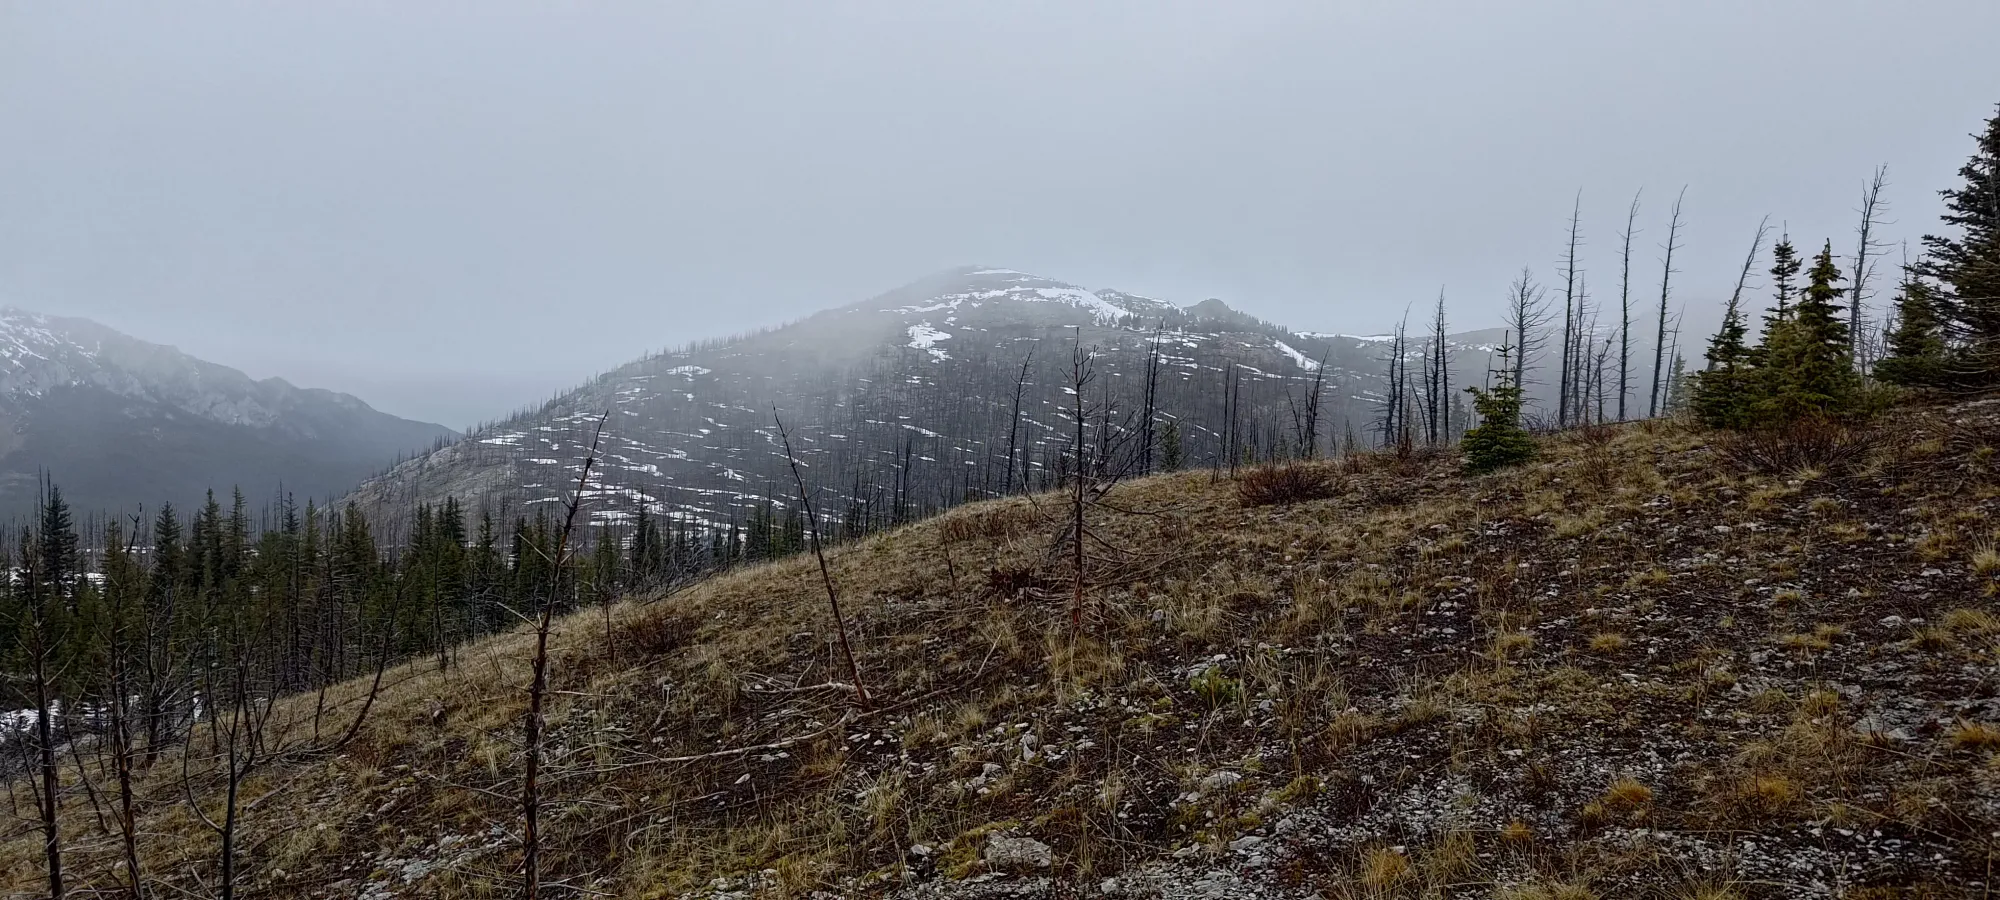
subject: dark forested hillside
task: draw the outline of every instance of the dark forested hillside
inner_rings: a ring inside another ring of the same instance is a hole
[[[96,510],[172,501],[191,509],[211,487],[226,491],[234,484],[260,494],[283,488],[302,497],[340,494],[396,456],[427,449],[455,435],[448,428],[389,416],[348,395],[295,387],[279,379],[254,380],[238,371],[190,357],[172,348],[140,341],[87,320],[44,316],[8,308],[0,311],[0,519],[33,513],[43,474],[57,479],[78,508]]]
[[[1398,413],[1420,441],[1427,440],[1428,398],[1417,376],[1431,345],[1416,335],[1404,340],[1404,404],[1385,403],[1395,338],[1296,333],[1209,300],[1186,309],[1129,293],[1090,290],[1011,270],[966,267],[766,332],[667,353],[627,364],[532,411],[491,426],[367,482],[354,498],[372,519],[395,518],[449,496],[506,520],[563,495],[594,422],[608,409],[606,463],[588,492],[595,524],[627,523],[642,505],[695,526],[731,527],[767,505],[784,510],[792,490],[773,415],[784,419],[826,517],[860,528],[901,521],[972,498],[1047,487],[1056,481],[1076,431],[1076,353],[1089,355],[1083,393],[1084,428],[1097,467],[1125,473],[1326,452],[1345,442],[1377,445]],[[1504,335],[1497,330],[1449,335],[1440,429],[1462,430],[1465,419],[1459,387],[1481,382]]]

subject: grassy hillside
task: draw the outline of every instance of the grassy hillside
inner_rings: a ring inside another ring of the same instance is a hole
[[[1055,548],[1065,510],[1055,496],[984,503],[837,550],[830,558],[873,703],[829,683],[848,681],[810,556],[563,619],[555,642],[544,826],[548,896],[1048,896],[1617,897],[1984,897],[2000,840],[2000,708],[1994,668],[2000,644],[2000,400],[1903,412],[1857,440],[1770,447],[1654,423],[1551,438],[1534,465],[1467,479],[1452,458],[1369,456],[1315,467],[1331,496],[1293,504],[1245,505],[1242,482],[1200,471],[1120,485],[1092,513],[1084,633],[1070,627],[1070,568]],[[520,736],[532,636],[512,633],[465,648],[443,674],[432,660],[394,671],[356,739],[334,753],[285,752],[344,729],[367,685],[280,702],[267,731],[277,755],[245,785],[241,848],[245,891],[260,896],[517,897]],[[184,801],[180,757],[141,773],[141,851],[157,896],[211,895],[217,840]],[[120,844],[80,792],[66,801],[70,872],[93,887],[115,890]],[[28,785],[18,784],[0,874],[11,896],[36,896],[42,878]],[[209,812],[219,804],[204,732],[189,768]]]

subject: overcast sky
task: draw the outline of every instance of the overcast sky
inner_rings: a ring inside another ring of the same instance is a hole
[[[867,297],[947,266],[982,263],[1189,302],[1212,296],[1295,328],[1373,332],[1444,287],[1457,325],[1496,325],[1506,281],[1524,264],[1551,275],[1574,193],[1582,189],[1589,284],[1600,297],[1616,289],[1616,234],[1633,191],[1644,188],[1639,274],[1655,292],[1669,202],[1686,185],[1686,244],[1676,293],[1704,331],[1760,216],[1786,222],[1800,243],[1850,245],[1858,193],[1874,165],[1891,166],[1892,238],[1921,235],[2000,95],[2000,2],[1333,2],[835,2],[81,4],[0,1],[0,303],[89,318],[251,373],[353,392],[389,412],[460,426],[537,400],[647,350],[790,319]]]

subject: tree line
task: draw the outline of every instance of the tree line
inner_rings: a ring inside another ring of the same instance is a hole
[[[1977,136],[1974,154],[1958,173],[1963,183],[1942,191],[1945,233],[1924,235],[1919,256],[1904,263],[1888,317],[1872,331],[1882,337],[1878,352],[1865,313],[1866,292],[1880,249],[1873,244],[1873,213],[1880,208],[1883,176],[1880,170],[1864,192],[1858,243],[1845,268],[1837,262],[1830,239],[1806,262],[1787,234],[1770,251],[1771,303],[1753,342],[1742,297],[1748,273],[1758,264],[1766,229],[1760,226],[1720,326],[1708,345],[1706,368],[1696,377],[1691,402],[1694,414],[1708,426],[1737,430],[1798,422],[1863,419],[1894,400],[1898,390],[1940,395],[1966,394],[2000,387],[2000,114]]]

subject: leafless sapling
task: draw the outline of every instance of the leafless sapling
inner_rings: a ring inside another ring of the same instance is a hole
[[[1073,456],[1070,535],[1073,551],[1073,594],[1071,612],[1071,628],[1073,636],[1081,633],[1085,585],[1085,535],[1084,512],[1088,470],[1084,458],[1086,448],[1084,431],[1086,419],[1084,404],[1085,391],[1094,377],[1094,353],[1081,348],[1080,335],[1072,354],[1070,392],[1073,398],[1074,438],[1072,445]]]
[[[35,702],[33,741],[36,753],[35,767],[39,778],[38,815],[43,835],[43,851],[49,895],[53,900],[60,900],[66,892],[59,816],[60,808],[59,779],[53,719],[56,703],[51,665],[56,647],[48,595],[51,589],[44,581],[39,553],[28,530],[23,529],[21,540],[21,567],[14,577],[14,588],[27,596],[26,611],[29,618],[24,639]]]
[[[842,651],[849,668],[858,705],[865,709],[869,706],[870,700],[858,664],[836,590],[824,552],[820,532],[820,521],[814,508],[789,437],[789,432],[774,408],[774,422],[779,432],[788,463],[806,520],[807,536],[816,559]]]
[[[528,689],[529,708],[524,726],[524,771],[522,785],[522,804],[524,821],[522,866],[523,896],[528,900],[536,900],[540,890],[539,856],[539,776],[544,705],[547,688],[548,644],[555,612],[569,565],[570,540],[592,469],[599,455],[603,428],[609,413],[607,409],[597,421],[592,441],[583,462],[576,488],[565,504],[565,519],[559,531],[552,561],[553,569],[549,590],[535,623],[535,646]]]

